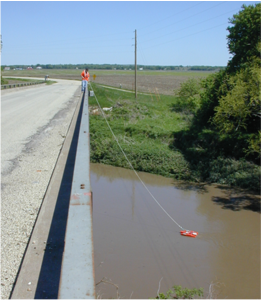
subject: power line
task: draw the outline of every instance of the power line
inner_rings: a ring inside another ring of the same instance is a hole
[[[140,44],[139,45],[141,51],[139,52],[141,55],[144,62],[144,65],[147,65],[147,62],[144,58],[143,53],[144,55],[142,48]]]
[[[222,26],[227,24],[227,22],[207,29],[194,33],[193,33],[189,35],[185,36],[169,41],[165,42],[166,43],[162,43],[158,44],[160,43],[151,46],[147,48],[143,48],[146,49],[153,47],[160,46],[165,44],[170,43],[174,41],[175,41],[191,36],[207,31],[213,29],[217,27]]]
[[[224,3],[222,2],[216,5],[206,9],[193,15],[192,15],[181,20],[170,24],[164,27],[162,27],[160,28],[145,34],[141,35],[142,36],[150,34],[160,30],[164,29],[173,25],[179,23],[183,21],[191,18],[204,12],[213,8],[222,4]]]
[[[177,32],[190,28],[208,21],[211,20],[215,19],[221,16],[229,13],[235,11],[235,9],[234,9],[232,10],[231,10],[227,12],[212,18],[208,19],[204,21],[202,21],[198,23],[191,25],[187,27],[183,28],[177,30],[164,35],[160,35],[158,38],[164,37],[165,36],[170,35]],[[144,43],[144,41],[147,42],[153,40],[155,40],[155,38],[147,40],[143,40]]]
[[[143,30],[143,29],[153,25],[161,22],[172,17],[176,15],[178,15],[183,12],[193,8],[197,6],[202,4],[203,3],[205,2],[201,2],[187,9],[185,9],[181,11],[170,16],[155,22],[145,26],[143,28],[139,28],[139,30]]]

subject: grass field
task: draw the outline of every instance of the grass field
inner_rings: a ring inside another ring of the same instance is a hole
[[[137,71],[137,90],[141,92],[151,93],[152,94],[173,95],[175,90],[180,87],[180,84],[190,78],[202,78],[207,76],[213,72],[205,71]],[[91,80],[93,82],[106,85],[130,90],[134,90],[135,86],[134,80],[134,71],[126,70],[90,70]],[[81,80],[81,70],[71,69],[73,70],[65,69],[51,69],[46,70],[17,70],[3,71],[2,76],[13,76],[38,77],[43,78],[48,74],[50,79],[62,79]],[[94,80],[93,75],[97,75]]]
[[[28,82],[32,82],[43,81],[41,80],[26,79],[18,78],[12,78],[4,77],[6,78],[4,79],[8,81],[8,84],[25,83]]]

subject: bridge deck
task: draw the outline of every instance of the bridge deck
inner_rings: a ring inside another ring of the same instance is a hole
[[[88,157],[89,153],[88,106],[88,93],[86,89],[85,98],[82,94],[82,101],[79,102],[51,178],[28,245],[11,295],[11,299],[24,299],[47,298],[51,299],[64,298],[70,299],[77,298],[95,298],[95,291],[92,236],[92,200]]]

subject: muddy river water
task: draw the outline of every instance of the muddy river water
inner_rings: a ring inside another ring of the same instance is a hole
[[[204,288],[204,298],[210,297],[215,298],[260,298],[260,213],[250,209],[235,210],[232,205],[224,207],[228,195],[233,196],[233,190],[213,185],[206,185],[196,186],[183,184],[176,182],[171,179],[145,173],[138,173],[147,187],[164,208],[182,227],[200,232],[196,238],[185,237],[180,235],[180,228],[162,211],[137,178],[133,171],[99,164],[91,164],[91,184],[93,192],[93,228],[95,271],[96,290],[97,296],[104,299],[117,298],[117,291],[120,298],[135,299],[156,297],[158,291],[165,293],[174,285],[190,288]]]

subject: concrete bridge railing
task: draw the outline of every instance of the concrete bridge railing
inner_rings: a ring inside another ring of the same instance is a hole
[[[90,154],[89,121],[88,98],[88,87],[87,85],[84,95],[83,108],[80,127],[73,177],[66,230],[65,245],[63,256],[59,289],[59,298],[64,299],[76,299],[95,298],[94,262],[92,227],[92,194],[90,180]]]

